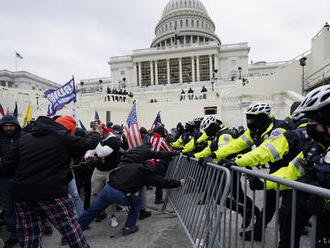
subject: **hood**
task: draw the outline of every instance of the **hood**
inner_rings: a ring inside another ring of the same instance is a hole
[[[35,136],[44,136],[49,134],[50,133],[58,131],[62,131],[66,132],[66,129],[60,124],[56,122],[50,118],[44,116],[40,116],[35,122],[32,128],[32,135]]]
[[[3,125],[6,124],[13,124],[17,126],[18,131],[21,130],[21,127],[19,123],[15,117],[11,115],[7,115],[3,116],[3,118],[1,120],[0,125],[1,129]]]

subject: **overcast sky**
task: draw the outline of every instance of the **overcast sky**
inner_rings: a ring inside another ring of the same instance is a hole
[[[18,61],[18,70],[25,70],[55,82],[62,83],[68,81],[73,74],[77,81],[81,79],[111,76],[107,62],[110,56],[130,55],[133,49],[148,48],[154,37],[154,28],[157,23],[168,0],[1,0],[0,11],[0,69],[15,70],[15,51],[19,52],[25,59]],[[311,39],[330,18],[330,0],[201,0],[208,11],[209,15],[216,25],[216,32],[223,44],[242,42],[247,42],[251,48],[249,59],[255,62],[260,60],[273,61],[290,60],[310,48]]]

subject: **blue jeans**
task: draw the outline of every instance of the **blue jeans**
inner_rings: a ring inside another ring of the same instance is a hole
[[[68,190],[70,195],[72,196],[74,203],[75,209],[79,217],[80,216],[81,216],[84,210],[82,201],[79,195],[76,184],[75,178],[73,178],[70,182],[68,186]]]
[[[127,196],[121,191],[114,188],[108,184],[107,184],[97,196],[93,202],[89,209],[85,210],[79,218],[79,222],[83,230],[87,229],[91,221],[96,217],[111,204],[115,203],[126,206],[131,205],[125,225],[125,227],[129,228],[136,225],[137,220],[139,212],[141,208],[141,200],[139,196],[133,195],[130,196],[130,204],[129,204]]]
[[[1,204],[3,208],[4,212],[4,218],[6,222],[7,231],[10,233],[9,239],[17,239],[16,218],[15,209],[15,205],[13,195],[13,179],[4,177],[0,177],[0,196]]]

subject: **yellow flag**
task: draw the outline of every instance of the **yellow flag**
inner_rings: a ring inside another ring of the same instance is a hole
[[[32,112],[30,104],[29,104],[27,108],[26,113],[24,118],[24,122],[22,126],[22,128],[24,128],[28,122],[32,120]]]

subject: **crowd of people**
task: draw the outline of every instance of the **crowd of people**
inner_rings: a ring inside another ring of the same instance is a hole
[[[163,125],[156,125],[151,132],[141,126],[140,132],[143,140],[143,145],[130,149],[122,126],[109,123],[103,124],[99,121],[93,122],[90,131],[84,131],[76,127],[76,121],[71,116],[39,117],[22,129],[16,119],[9,115],[4,116],[0,123],[0,197],[4,218],[4,222],[10,235],[4,247],[13,247],[18,241],[21,247],[40,247],[42,234],[51,235],[53,226],[62,234],[61,244],[73,247],[90,247],[83,233],[94,219],[99,222],[107,217],[105,210],[110,206],[110,223],[113,228],[119,225],[116,215],[116,209],[127,208],[128,216],[121,233],[125,236],[138,231],[137,220],[151,217],[151,212],[147,210],[146,190],[155,185],[155,204],[163,204],[163,188],[176,188],[184,185],[184,179],[176,180],[169,180],[164,177],[172,157],[182,154],[197,159],[199,165],[205,168],[210,161],[215,162],[222,166],[255,167],[268,165],[269,174],[291,180],[296,180],[330,189],[330,86],[322,86],[308,93],[302,102],[297,102],[292,105],[290,115],[284,120],[280,120],[271,115],[271,106],[266,103],[254,103],[245,110],[247,127],[229,128],[220,120],[213,116],[197,117],[183,124],[179,122],[169,133]],[[227,208],[234,206],[233,210],[242,216],[246,215],[245,228],[250,225],[255,214],[254,230],[239,233],[247,240],[261,241],[262,230],[273,218],[276,208],[276,183],[269,181],[265,182],[257,177],[248,179],[251,190],[266,190],[266,209],[259,209],[242,188],[239,175],[234,175],[232,185],[234,201],[239,202],[237,210],[235,204],[226,203]],[[299,242],[311,215],[316,215],[318,223],[316,233],[318,240],[330,239],[330,201],[317,196],[298,192],[296,208],[297,213],[295,233],[295,247],[299,248]],[[292,207],[292,191],[282,185],[281,190],[282,203],[280,209],[280,237],[279,248],[290,247],[291,226],[287,221],[291,219]],[[201,199],[200,204],[206,203]]]

